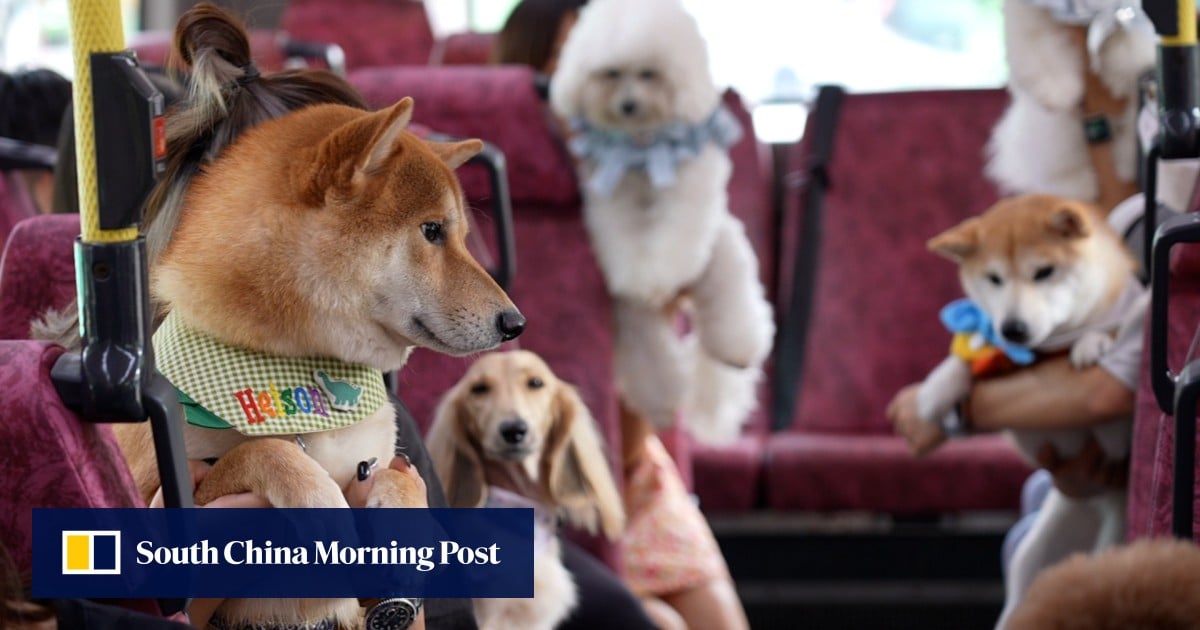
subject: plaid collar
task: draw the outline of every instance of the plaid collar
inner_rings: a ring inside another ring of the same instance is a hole
[[[177,389],[188,423],[206,428],[223,429],[232,428],[243,434],[253,436],[302,434],[342,428],[362,421],[386,404],[387,396],[381,371],[328,358],[296,358],[272,356],[231,346],[184,324],[173,311],[157,330],[153,338],[157,367]]]

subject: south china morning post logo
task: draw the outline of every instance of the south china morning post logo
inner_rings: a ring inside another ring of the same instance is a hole
[[[33,509],[33,597],[141,598],[208,597],[386,597],[401,593],[413,597],[531,597],[533,593],[533,513],[522,509],[175,509]]]
[[[119,575],[121,571],[121,556],[120,552],[121,532],[117,530],[89,531],[77,530],[67,530],[62,532],[61,565],[63,575]]]

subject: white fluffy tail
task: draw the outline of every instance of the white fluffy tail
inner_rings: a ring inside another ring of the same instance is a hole
[[[683,422],[693,436],[699,441],[710,444],[719,444],[732,442],[739,436],[743,425],[757,404],[757,386],[763,373],[758,367],[744,368],[735,368],[708,355],[694,337],[684,341],[692,372],[683,414]]]

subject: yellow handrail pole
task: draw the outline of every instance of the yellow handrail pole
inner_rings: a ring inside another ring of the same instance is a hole
[[[94,117],[90,55],[95,52],[119,52],[125,48],[122,26],[120,0],[70,0],[69,5],[71,38],[75,77],[73,84],[73,94],[78,188],[82,241],[86,242],[107,243],[133,241],[139,236],[137,226],[110,230],[100,229]]]

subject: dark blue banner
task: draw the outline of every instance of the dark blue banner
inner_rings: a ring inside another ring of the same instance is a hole
[[[33,596],[38,598],[325,597],[533,597],[533,510],[525,509],[46,509],[33,509]]]

